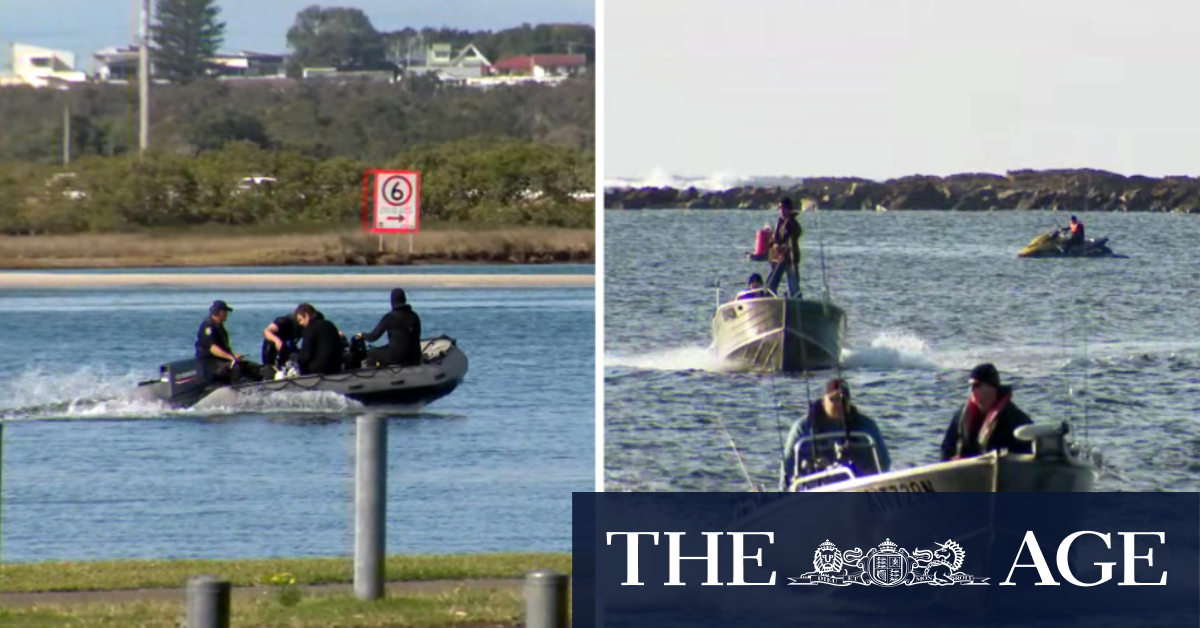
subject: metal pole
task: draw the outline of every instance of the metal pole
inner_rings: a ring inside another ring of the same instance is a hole
[[[141,16],[139,64],[139,148],[142,153],[149,147],[149,77],[150,71],[149,52],[150,6],[150,0],[143,0],[141,10]]]
[[[361,600],[376,600],[383,597],[385,541],[386,472],[387,426],[385,417],[373,415],[364,415],[357,418],[356,469],[356,499],[354,581],[355,596]]]
[[[65,91],[64,110],[64,129],[62,141],[63,161],[64,166],[69,165],[70,161],[71,130],[70,127],[70,101],[69,90]]]
[[[525,585],[526,611],[526,628],[568,628],[568,577],[553,570],[539,570],[527,573]]]
[[[3,436],[5,420],[0,419],[0,548],[2,548],[3,530],[2,522],[3,520],[3,458],[4,440]],[[0,564],[2,564],[2,549],[0,549]]]
[[[191,579],[187,586],[187,628],[230,628],[230,612],[231,586],[229,582],[220,580],[213,576],[206,575]]]

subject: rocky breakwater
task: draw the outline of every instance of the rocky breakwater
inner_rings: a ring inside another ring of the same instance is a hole
[[[804,179],[802,183],[784,187],[748,186],[717,191],[667,188],[612,188],[605,191],[605,207],[609,209],[651,209],[674,208],[705,209],[759,209],[773,207],[785,196],[817,202],[821,208],[849,210],[905,209],[971,211],[1054,209],[1065,211],[1103,211],[1200,213],[1200,179],[1182,176],[1158,178],[1122,175],[1105,171],[1082,169],[1078,170],[1017,170],[1001,175],[982,173],[957,174],[945,177],[916,175],[879,182],[860,178],[825,177]]]

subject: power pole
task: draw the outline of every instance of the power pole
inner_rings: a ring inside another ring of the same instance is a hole
[[[64,95],[64,131],[62,140],[63,164],[65,166],[69,165],[70,161],[71,133],[70,96],[69,88]]]
[[[141,15],[139,67],[139,150],[144,153],[149,146],[149,76],[150,72],[149,53],[150,7],[150,0],[142,0]]]

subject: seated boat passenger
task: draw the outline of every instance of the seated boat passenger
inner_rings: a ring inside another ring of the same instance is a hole
[[[887,448],[877,424],[850,402],[850,390],[844,379],[836,378],[827,382],[823,398],[811,404],[807,416],[794,424],[788,436],[785,448],[785,457],[781,471],[780,490],[788,490],[796,478],[820,471],[837,462],[849,467],[856,477],[890,471],[890,459]]]
[[[373,331],[369,333],[358,333],[355,338],[362,338],[369,342],[377,341],[386,331],[388,335],[388,343],[386,347],[372,349],[367,352],[366,365],[370,367],[393,365],[418,365],[422,362],[421,337],[421,322],[419,317],[408,303],[404,289],[396,288],[391,293],[392,310],[382,317]]]
[[[760,274],[754,273],[749,277],[748,284],[748,289],[743,291],[738,294],[735,300],[741,300],[763,298],[774,296],[774,294],[767,290],[763,284],[763,279]]]
[[[974,457],[993,451],[1005,449],[1014,453],[1032,453],[1032,443],[1015,438],[1015,430],[1020,426],[1033,423],[1032,419],[1012,402],[1012,387],[1001,385],[998,370],[989,362],[977,366],[971,371],[969,380],[970,392],[967,402],[956,412],[945,434],[941,449],[942,461]]]
[[[210,307],[209,314],[202,322],[197,332],[197,339],[195,343],[195,355],[197,370],[200,378],[208,384],[236,384],[248,381],[261,381],[260,365],[244,359],[243,355],[233,351],[224,324],[233,309],[224,300],[216,300]]]
[[[318,313],[312,305],[305,303],[298,306],[295,312],[297,323],[302,330],[302,342],[297,361],[301,375],[318,374],[334,374],[341,372],[343,364],[343,349],[341,336],[335,325],[323,317],[318,318]]]

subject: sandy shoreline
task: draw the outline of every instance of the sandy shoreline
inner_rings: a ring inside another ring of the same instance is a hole
[[[320,274],[271,273],[267,274],[241,273],[218,274],[184,273],[157,274],[153,273],[132,273],[110,274],[76,273],[0,272],[0,289],[29,289],[48,288],[52,289],[161,286],[168,287],[206,287],[221,288],[238,287],[387,288],[538,288],[591,287],[595,285],[595,275],[519,275],[391,274],[354,274],[350,273]]]

